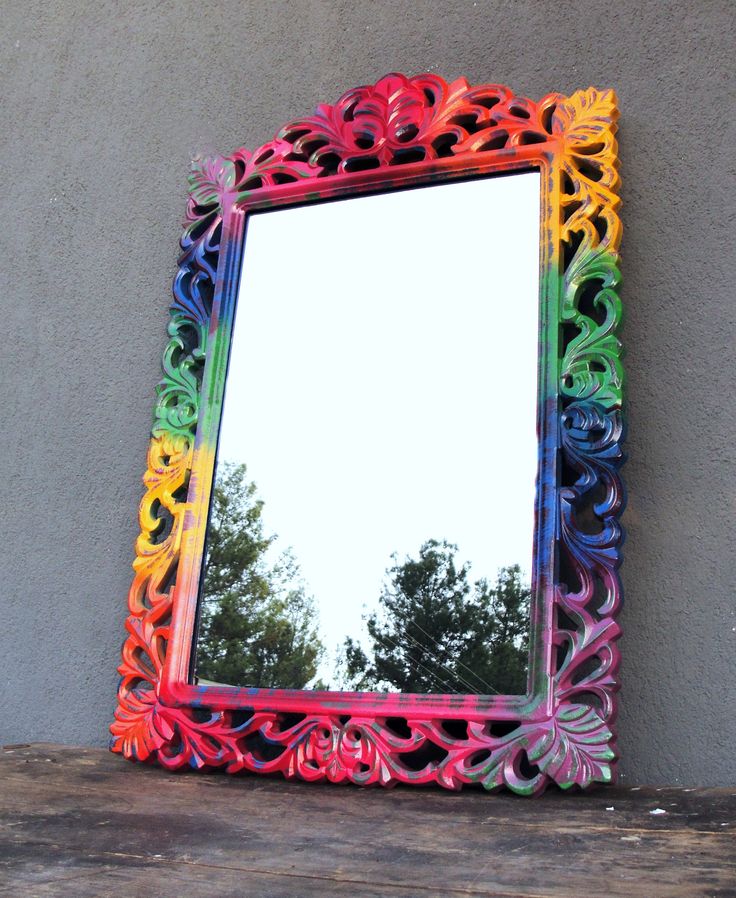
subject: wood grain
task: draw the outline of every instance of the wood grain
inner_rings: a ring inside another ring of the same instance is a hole
[[[271,898],[325,895],[419,898],[426,896],[546,896],[618,896],[655,898],[736,897],[736,789],[649,789],[605,788],[591,794],[548,793],[537,801],[479,792],[447,793],[436,788],[369,790],[348,786],[311,785],[253,776],[171,774],[150,766],[132,765],[100,749],[79,749],[38,744],[5,748],[0,754],[0,896],[180,896]],[[664,816],[650,815],[656,807],[668,811]]]

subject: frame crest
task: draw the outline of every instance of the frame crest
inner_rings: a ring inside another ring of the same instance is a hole
[[[499,85],[470,86],[463,78],[450,83],[430,73],[412,78],[391,74],[283,127],[273,140],[256,149],[195,161],[189,179],[189,198],[148,458],[122,659],[111,749],[131,759],[157,762],[167,768],[219,766],[229,771],[279,772],[287,777],[363,784],[436,783],[453,790],[472,783],[536,795],[552,782],[564,788],[612,781],[616,756],[612,726],[616,716],[621,558],[622,370],[618,327],[621,319],[619,257],[621,233],[615,134],[617,114],[615,93],[588,88],[567,97],[551,93],[536,104]],[[218,417],[217,370],[224,372],[244,210],[303,199],[535,166],[542,170],[541,314],[557,317],[559,335],[549,350],[547,402],[539,450],[553,455],[557,474],[540,485],[537,528],[544,563],[538,574],[539,601],[531,612],[536,649],[530,659],[530,695],[489,698],[428,696],[409,704],[396,695],[316,693],[282,690],[250,691],[189,685],[189,670],[203,538],[196,522],[206,518]]]

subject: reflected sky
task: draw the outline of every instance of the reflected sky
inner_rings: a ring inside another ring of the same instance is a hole
[[[219,459],[245,463],[263,501],[265,532],[277,532],[279,549],[291,547],[319,611],[321,637],[329,652],[319,674],[329,682],[334,668],[334,650],[346,635],[363,637],[362,614],[375,608],[392,553],[415,555],[427,538],[457,543],[460,558],[472,561],[472,576],[494,578],[499,567],[518,563],[528,576],[531,567],[537,449],[536,430],[540,177],[531,172],[259,213],[249,216],[219,444]]]

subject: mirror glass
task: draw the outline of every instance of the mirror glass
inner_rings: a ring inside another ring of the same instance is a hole
[[[537,391],[540,175],[533,171],[256,212],[248,216],[201,587],[195,673],[198,682],[257,687],[428,693],[524,694],[526,686],[537,450]]]

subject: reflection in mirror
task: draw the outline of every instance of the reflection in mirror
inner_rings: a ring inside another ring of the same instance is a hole
[[[202,586],[195,672],[199,682],[255,687],[437,693],[520,694],[526,687],[537,446],[536,438],[540,174],[526,172],[256,213],[249,216],[222,418]]]

